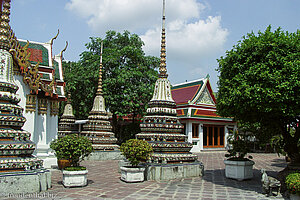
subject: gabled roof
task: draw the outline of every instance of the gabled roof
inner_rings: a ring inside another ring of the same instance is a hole
[[[204,79],[200,79],[194,81],[183,83],[172,86],[172,97],[176,104],[187,104],[194,99],[198,92],[200,91],[204,84]]]
[[[198,120],[214,122],[218,121],[219,123],[220,121],[228,123],[233,123],[232,118],[224,118],[216,114],[216,100],[212,91],[209,80],[209,75],[206,78],[195,80],[194,81],[177,84],[173,86],[171,92],[172,92],[172,96],[177,105],[177,117],[186,119],[191,118]]]
[[[29,85],[33,92],[37,94],[39,90],[44,90],[47,88],[45,92],[46,96],[51,96],[51,98],[65,100],[64,89],[65,82],[64,82],[62,74],[62,52],[58,55],[52,57],[52,45],[53,39],[51,42],[43,43],[32,41],[28,41],[20,39],[17,39],[21,49],[23,49],[27,56],[27,60],[31,68],[37,68],[37,74],[38,78],[42,84],[38,89],[38,87],[32,88],[30,82]],[[20,73],[23,75],[25,73]]]
[[[216,101],[211,88],[208,77],[205,78],[196,80],[188,82],[177,84],[173,86],[171,92],[172,92],[172,96],[177,105],[181,105],[186,104],[190,105],[193,104],[214,104],[217,102]]]

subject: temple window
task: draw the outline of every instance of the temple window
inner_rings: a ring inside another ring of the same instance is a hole
[[[199,138],[199,124],[194,124],[193,122],[192,127],[192,138]]]

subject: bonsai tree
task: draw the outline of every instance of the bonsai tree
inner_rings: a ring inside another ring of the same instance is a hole
[[[145,161],[148,159],[153,151],[153,150],[149,143],[145,141],[136,139],[130,139],[121,145],[120,150],[125,157],[129,160],[132,165],[136,167],[140,162]]]
[[[71,166],[74,167],[79,167],[79,163],[93,151],[93,149],[91,141],[87,138],[83,136],[79,136],[76,134],[72,134],[63,137],[59,139],[55,139],[55,140],[51,142],[50,147],[51,148],[55,151],[55,155],[56,155],[58,159],[67,159],[71,161]]]
[[[232,148],[228,150],[228,154],[224,154],[226,155],[224,156],[228,158],[228,160],[237,161],[246,161],[253,158],[253,157],[249,155],[247,159],[246,156],[249,152],[250,151],[249,144],[248,136],[243,134],[238,134],[238,132],[236,130],[232,135],[228,137],[228,142],[232,147]]]

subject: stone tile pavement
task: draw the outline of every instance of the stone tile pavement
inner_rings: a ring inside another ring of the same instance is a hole
[[[151,181],[147,181],[140,183],[126,183],[121,181],[118,171],[118,161],[85,161],[81,164],[89,169],[88,180],[88,186],[79,188],[64,188],[61,183],[62,179],[61,171],[57,170],[52,170],[52,188],[45,193],[40,193],[40,197],[47,197],[39,199],[53,199],[76,200],[85,199],[83,200],[96,199],[122,199],[126,200],[145,199],[163,200],[168,199],[199,199],[208,200],[215,199],[219,200],[228,199],[234,199],[247,200],[258,199],[262,200],[267,199],[283,199],[281,196],[277,197],[267,197],[261,194],[260,169],[265,168],[268,174],[274,176],[287,165],[286,164],[283,157],[278,157],[277,154],[252,154],[256,163],[254,166],[254,177],[252,180],[238,181],[225,178],[224,171],[224,165],[223,163],[225,151],[220,151],[216,152],[208,152],[198,153],[199,159],[205,165],[205,173],[204,177],[200,177],[185,179],[159,182]]]

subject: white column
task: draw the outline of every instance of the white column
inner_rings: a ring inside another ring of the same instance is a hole
[[[203,125],[201,122],[199,125],[199,140],[200,138],[199,145],[199,149],[202,150],[203,150]]]
[[[37,156],[46,156],[48,151],[48,147],[46,143],[46,134],[47,122],[46,124],[47,116],[44,114],[38,114],[38,112],[36,112],[37,116],[36,115],[35,131],[34,135],[38,137],[33,137],[38,140],[34,142],[38,143],[37,144],[37,146],[36,153],[37,151]]]
[[[225,149],[229,149],[227,148],[227,144],[228,142],[227,141],[229,134],[228,126],[227,125],[223,127],[225,128],[224,131],[225,131],[224,144]]]
[[[186,126],[188,127],[186,127],[188,138],[188,142],[191,143],[192,143],[192,122],[188,121],[187,122]]]

